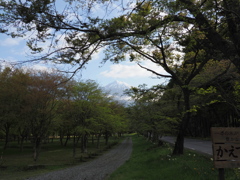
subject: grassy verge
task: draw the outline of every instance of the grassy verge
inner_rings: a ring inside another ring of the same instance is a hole
[[[210,158],[192,151],[186,150],[184,155],[178,156],[171,156],[172,148],[170,145],[166,144],[161,147],[157,147],[157,146],[148,142],[142,137],[137,137],[136,135],[132,137],[133,139],[133,150],[131,158],[122,166],[110,176],[109,180],[177,180],[211,180],[218,179],[218,170],[213,168],[213,163]],[[225,169],[225,180],[238,180],[237,173],[235,173],[233,169]]]
[[[61,146],[59,140],[54,141],[46,144],[43,144],[41,150],[40,154],[39,159],[36,163],[33,162],[32,153],[32,148],[31,144],[27,143],[24,145],[24,149],[21,153],[19,146],[16,142],[11,142],[8,148],[4,152],[2,149],[3,142],[0,142],[0,180],[21,180],[44,173],[69,167],[73,166],[78,165],[87,161],[89,161],[101,155],[122,140],[114,137],[109,139],[109,144],[106,146],[103,138],[99,149],[96,148],[96,144],[92,144],[89,140],[88,147],[88,153],[81,153],[80,148],[77,148],[76,156],[77,157],[73,158],[71,140],[66,147]]]

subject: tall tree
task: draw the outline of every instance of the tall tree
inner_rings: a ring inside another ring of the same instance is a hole
[[[56,109],[57,99],[62,95],[60,87],[64,85],[59,83],[63,80],[63,76],[59,74],[43,72],[36,72],[31,74],[30,79],[28,86],[26,101],[28,105],[26,113],[28,113],[28,126],[30,127],[30,131],[32,136],[33,151],[33,157],[34,161],[37,161],[43,139],[48,135],[50,128],[52,124]]]
[[[137,88],[132,88],[129,92],[134,99],[134,103],[132,107],[130,107],[130,111],[132,126],[133,129],[141,134],[143,134],[149,138],[147,139],[161,143],[160,138],[162,135],[171,133],[172,135],[176,135],[176,131],[178,123],[180,122],[182,109],[178,109],[179,93],[181,98],[182,96],[180,88],[176,85],[174,89],[167,86],[158,85],[151,88],[147,88],[146,86],[142,85]]]
[[[79,140],[81,140],[81,149],[82,153],[87,152],[87,144],[88,136],[93,132],[102,128],[101,123],[102,116],[102,112],[99,111],[104,109],[103,105],[105,100],[109,99],[96,82],[91,80],[86,80],[88,81],[74,82],[72,83],[70,89],[63,99],[58,107],[58,111],[62,115],[60,116],[61,120],[60,124],[65,128],[60,130],[65,130],[73,136],[73,158],[76,154],[76,148]],[[101,126],[97,128],[96,126]]]
[[[20,118],[22,114],[22,110],[23,106],[22,105],[24,102],[24,98],[26,94],[26,88],[27,90],[26,83],[23,82],[26,80],[27,74],[22,71],[21,69],[17,69],[5,68],[4,70],[0,72],[0,124],[0,128],[4,131],[5,135],[5,140],[4,149],[6,149],[9,141],[9,136],[14,133],[10,131],[12,131],[17,128],[18,128],[21,123],[19,123],[19,118]]]

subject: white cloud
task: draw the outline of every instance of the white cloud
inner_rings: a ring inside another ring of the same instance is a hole
[[[23,39],[15,38],[6,38],[6,39],[0,42],[0,46],[16,46],[20,44],[20,41]]]
[[[51,70],[47,67],[43,65],[37,64],[34,65],[30,67],[33,69],[43,71],[49,71]]]
[[[115,64],[110,66],[110,70],[106,71],[104,71],[100,74],[106,77],[121,78],[126,78],[140,76],[145,76],[144,72],[145,73],[147,73],[143,70],[138,68],[140,67],[137,67],[137,65],[125,65],[119,64]]]
[[[110,70],[104,71],[100,73],[102,75],[106,77],[119,78],[126,78],[143,77],[151,77],[155,76],[150,72],[140,67],[136,64],[130,65],[126,64],[115,64],[110,66]],[[157,66],[156,64],[150,62],[146,62],[141,65],[156,72],[166,74],[162,67]]]

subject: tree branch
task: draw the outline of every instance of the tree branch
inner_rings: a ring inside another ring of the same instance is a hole
[[[151,72],[156,75],[159,76],[166,78],[172,78],[172,76],[170,75],[166,75],[158,73],[157,72],[143,66],[139,63],[137,63],[140,67],[150,72]]]

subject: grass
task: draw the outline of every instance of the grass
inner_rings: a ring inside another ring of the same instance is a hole
[[[113,173],[108,180],[185,180],[211,180],[218,179],[218,170],[214,168],[210,157],[205,156],[192,151],[186,150],[184,155],[178,156],[171,156],[172,150],[172,146],[165,144],[163,146],[159,147],[147,141],[143,137],[139,137],[136,135],[132,135],[133,143],[133,151],[130,159],[122,166]],[[6,151],[2,151],[1,147],[4,142],[0,142],[0,157],[3,156],[3,163],[0,158],[0,180],[22,180],[36,175],[77,165],[91,160],[98,155],[104,154],[109,147],[104,145],[103,141],[101,145],[101,149],[96,149],[94,144],[89,141],[88,153],[82,154],[79,148],[77,150],[77,154],[75,159],[72,158],[72,145],[70,144],[66,147],[60,146],[59,140],[52,143],[43,144],[38,163],[36,164],[33,163],[32,154],[32,148],[30,144],[25,144],[23,152],[20,152],[18,144],[12,142]],[[225,169],[225,180],[238,180],[240,176],[238,169]],[[109,143],[113,145],[123,139],[112,138]]]
[[[114,145],[123,139],[120,139],[113,137],[109,139],[109,145],[105,145],[104,138],[100,145],[100,149],[96,149],[96,143],[92,144],[91,140],[89,140],[88,147],[88,153],[81,153],[79,146],[77,149],[75,158],[72,157],[72,145],[70,141],[67,147],[61,146],[59,140],[45,144],[43,144],[41,150],[40,155],[38,160],[35,164],[32,157],[32,147],[30,143],[25,143],[23,152],[21,152],[17,143],[18,142],[11,142],[8,148],[3,152],[3,142],[0,142],[0,180],[21,180],[38,175],[44,173],[69,167],[73,166],[78,165],[87,161],[89,161],[100,155],[104,153]]]
[[[133,138],[133,151],[130,159],[122,166],[110,176],[109,180],[177,180],[211,180],[218,179],[218,169],[214,169],[213,163],[210,157],[205,156],[189,150],[185,150],[184,155],[176,156],[171,156],[172,150],[172,146],[165,144],[160,147],[151,143],[146,141],[143,137],[139,137],[135,135],[131,138]],[[225,180],[235,180],[239,179],[238,173],[238,169],[225,169]]]

